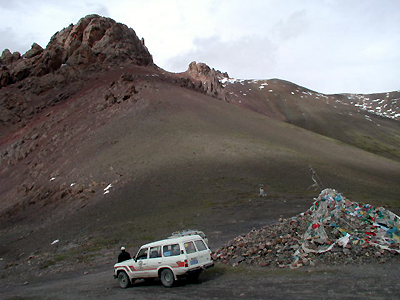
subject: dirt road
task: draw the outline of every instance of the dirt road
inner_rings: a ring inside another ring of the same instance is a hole
[[[282,269],[263,269],[251,267],[234,267],[218,264],[214,268],[204,272],[197,283],[188,283],[182,282],[172,288],[165,288],[158,279],[150,284],[138,281],[131,288],[121,290],[112,275],[112,268],[104,268],[85,275],[81,273],[74,273],[46,279],[34,279],[29,283],[17,282],[9,282],[1,289],[0,298],[5,300],[64,299],[209,299],[400,299],[400,282],[397,277],[400,272],[400,263],[393,264],[351,265],[331,267],[324,267],[304,268],[296,270]]]

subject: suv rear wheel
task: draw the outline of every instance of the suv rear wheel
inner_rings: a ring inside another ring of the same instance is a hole
[[[172,271],[169,269],[166,269],[162,270],[160,277],[162,284],[166,287],[172,287],[175,281],[174,275]]]
[[[118,274],[118,283],[121,288],[128,288],[131,284],[130,280],[128,276],[125,272],[124,273],[123,271]]]

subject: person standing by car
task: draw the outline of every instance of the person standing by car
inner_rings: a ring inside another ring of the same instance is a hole
[[[125,247],[122,246],[121,248],[121,252],[118,257],[118,263],[131,259],[131,257],[129,253],[129,252],[126,251]]]

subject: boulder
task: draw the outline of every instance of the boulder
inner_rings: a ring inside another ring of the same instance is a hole
[[[43,52],[43,48],[38,44],[37,43],[33,43],[30,50],[27,51],[23,56],[23,58],[28,59],[38,55],[42,53]]]
[[[29,60],[22,60],[17,63],[13,65],[11,73],[12,81],[15,82],[22,80],[30,75],[31,69],[32,69],[32,65]]]
[[[9,70],[5,67],[3,67],[0,72],[0,87],[2,87],[6,86],[12,82],[12,79]]]
[[[152,65],[153,63],[152,57],[146,47],[141,43],[134,30],[120,23],[117,23],[107,30],[101,40],[96,43],[93,48],[94,51],[105,64],[114,64],[120,62],[130,61],[134,64],[141,65]]]
[[[69,58],[67,62],[67,65],[73,66],[77,66],[83,68],[85,68],[95,63],[97,60],[96,56],[93,51],[91,47],[87,44],[81,44],[73,53]]]
[[[21,59],[21,55],[20,52],[16,51],[14,52],[13,52],[12,56],[12,60],[13,62],[18,60]]]
[[[2,63],[6,65],[12,63],[13,61],[13,56],[9,49],[5,49],[2,53],[1,57],[0,57],[2,61]]]
[[[12,52],[8,49],[5,49],[2,54],[0,58],[0,60],[3,65],[7,65],[12,63],[22,58],[20,52],[16,51],[17,52],[11,53]]]
[[[69,26],[60,31],[55,33],[51,38],[50,41],[47,46],[46,49],[51,49],[51,48],[56,46],[56,45],[66,48],[67,42],[67,39],[78,40],[80,39],[73,39],[71,38],[71,34],[72,30],[76,27],[72,24],[69,25]],[[69,42],[67,43],[69,44],[71,43]]]
[[[62,65],[63,61],[62,62],[63,55],[65,50],[60,46],[56,46],[45,50],[40,57],[40,60],[37,62],[33,72],[33,75],[38,76],[42,76],[47,74],[58,69]]]
[[[96,15],[88,15],[87,17],[81,18],[75,26],[71,24],[65,31],[65,29],[59,33],[54,36],[55,41],[64,47],[64,48],[68,48],[73,42],[74,41],[78,41],[82,42],[83,38],[83,33],[85,29],[94,18],[101,18],[100,16]]]
[[[114,25],[117,23],[113,20],[108,18],[101,17],[99,18],[93,18],[83,31],[82,38],[82,43],[86,43],[87,44],[91,47],[93,47],[95,43],[102,39],[105,35],[106,31]]]

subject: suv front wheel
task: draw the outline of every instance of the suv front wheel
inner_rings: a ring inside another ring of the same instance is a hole
[[[172,271],[169,269],[166,269],[162,270],[160,277],[162,284],[166,287],[172,287],[175,281],[174,275]]]
[[[125,272],[124,273],[123,271],[118,274],[118,283],[121,288],[128,288],[131,284],[131,282],[128,276]]]

